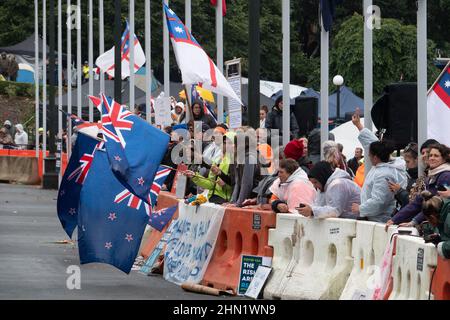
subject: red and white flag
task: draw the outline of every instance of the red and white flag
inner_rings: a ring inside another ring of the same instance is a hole
[[[241,101],[221,72],[184,25],[178,17],[168,6],[164,4],[166,19],[171,40],[177,63],[181,71],[183,85],[200,85],[206,89],[216,93],[236,100],[242,105]]]
[[[436,82],[430,90],[427,99],[427,105],[428,139],[434,139],[446,145],[450,145],[450,125],[449,127],[450,119],[450,62],[441,74]]]
[[[122,80],[130,76],[130,35],[128,21],[126,27],[121,39],[121,74]],[[95,63],[103,72],[107,73],[110,77],[114,77],[115,73],[115,46],[110,49],[103,54],[98,57]],[[134,72],[138,71],[146,61],[145,55],[139,41],[135,35],[133,35],[134,41],[133,48],[134,46]]]

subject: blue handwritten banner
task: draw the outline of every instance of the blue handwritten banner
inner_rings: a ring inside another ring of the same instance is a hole
[[[180,203],[179,206],[179,218],[173,222],[172,232],[168,241],[165,252],[164,269],[164,278],[169,281],[180,285],[185,282],[199,283],[202,279],[212,255],[225,211],[224,207],[208,203],[202,205],[198,208]]]

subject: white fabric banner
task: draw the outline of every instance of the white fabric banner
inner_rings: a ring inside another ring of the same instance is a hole
[[[179,285],[186,282],[200,283],[205,273],[212,255],[221,225],[225,210],[224,207],[208,203],[200,205],[199,207],[187,205],[181,202],[179,204],[179,218],[171,223],[174,224],[171,236],[168,241],[164,256],[164,278],[169,281]]]

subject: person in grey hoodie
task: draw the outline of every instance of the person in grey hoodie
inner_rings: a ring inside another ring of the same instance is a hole
[[[406,166],[405,162],[402,158],[390,159],[390,155],[394,150],[387,141],[380,142],[373,132],[364,127],[361,123],[358,109],[352,117],[353,124],[357,127],[360,132],[358,138],[364,148],[369,148],[369,156],[372,166],[371,170],[368,172],[364,182],[361,194],[361,204],[354,203],[352,206],[352,212],[362,218],[371,221],[386,223],[389,220],[395,208],[395,200],[394,195],[389,188],[389,182],[395,183],[399,184],[402,188],[406,188],[407,182]]]
[[[350,174],[339,168],[333,169],[332,165],[326,161],[320,161],[312,168],[308,176],[315,188],[319,191],[312,206],[306,205],[298,209],[298,212],[304,216],[318,218],[343,218],[356,219],[356,217],[351,211],[353,203],[360,203],[360,194],[361,190],[359,186],[352,180]]]

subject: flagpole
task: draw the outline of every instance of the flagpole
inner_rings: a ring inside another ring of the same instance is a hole
[[[192,33],[191,26],[191,0],[185,0],[185,24],[190,33],[191,31]]]
[[[93,96],[93,40],[93,5],[92,0],[89,0],[89,26],[88,37],[89,45],[88,52],[89,74],[89,95]],[[89,99],[89,121],[93,123],[93,105],[92,101]]]
[[[67,0],[67,89],[67,110],[68,114],[72,114],[72,63],[71,50],[72,52],[71,45],[71,31],[72,27],[71,23],[72,21],[70,16],[71,12],[71,0]],[[69,160],[71,153],[71,143],[72,127],[71,122],[66,119],[67,125],[67,156]]]
[[[290,139],[290,0],[282,0],[282,38],[283,43],[282,47],[283,55],[282,63],[283,93],[283,107],[282,118],[283,126],[282,139],[283,145],[287,145]]]
[[[320,94],[321,104],[321,121],[320,125],[321,129],[321,143],[320,148],[321,160],[325,159],[323,158],[323,143],[328,140],[329,136],[329,71],[329,32],[326,31],[322,17],[320,13],[321,29],[321,90]]]
[[[192,108],[191,104],[190,97],[188,94],[187,86],[185,85],[183,85],[186,97],[187,109],[185,112],[186,119],[186,123],[187,123],[191,120],[189,119],[193,119]]]
[[[369,9],[372,5],[372,0],[364,0],[363,4],[365,20],[364,18],[364,127],[372,131],[372,124],[371,111],[373,104],[373,33],[372,29],[368,24],[370,18],[371,20],[372,13]],[[365,168],[364,172],[365,177],[370,170],[372,166],[371,161],[364,161]],[[368,158],[369,150],[367,147],[364,151],[367,160]]]
[[[130,57],[129,63],[130,77],[129,81],[130,87],[129,86],[130,91],[129,98],[130,96],[129,106],[131,112],[134,112],[135,96],[135,70],[134,66],[135,62],[135,31],[134,33],[135,27],[135,20],[134,13],[135,9],[134,4],[134,0],[129,0],[129,8],[130,32],[129,43],[130,43],[129,47]]]
[[[216,36],[217,58],[217,67],[222,74],[223,72],[223,16],[222,12],[223,8],[223,4],[222,0],[218,0],[216,8]],[[217,95],[217,102],[218,112],[217,119],[219,123],[224,123],[223,114],[223,108],[224,100],[222,95]]]
[[[418,4],[417,17],[417,78],[418,102],[417,106],[418,128],[418,144],[419,146],[424,143],[427,138],[427,64],[427,0],[420,0],[416,3]],[[419,160],[419,174],[421,175],[425,169]]]
[[[169,98],[170,96],[170,71],[169,50],[169,34],[167,25],[166,20],[164,8],[163,9],[163,48],[164,70],[164,91],[165,97]],[[164,2],[167,6],[169,4],[169,0],[164,0]]]
[[[146,82],[146,104],[145,102],[146,108],[146,118],[147,122],[152,123],[151,118],[151,94],[152,82],[151,59],[151,23],[145,23],[145,44],[146,66],[146,74],[145,78]],[[151,9],[150,0],[145,0],[145,21],[149,22],[151,18]]]
[[[63,65],[62,60],[62,6],[62,0],[58,0],[58,109],[62,109],[62,91],[63,93],[62,87],[63,83],[62,82],[62,69]],[[58,133],[57,152],[57,156],[56,167],[58,174],[58,187],[61,182],[61,168],[62,146],[62,113],[58,111]]]
[[[39,101],[39,96],[40,92],[39,91],[40,84],[39,79],[39,22],[38,24],[39,16],[39,0],[34,0],[35,8],[35,63],[34,68],[35,90],[35,140],[36,158],[39,158],[39,118],[40,114]]]
[[[260,85],[260,22],[261,0],[253,0],[249,2],[249,11],[248,9],[249,17],[249,45],[248,56],[252,58],[248,62],[248,111],[248,124],[256,130],[259,126]]]
[[[122,76],[121,61],[121,31],[122,33],[121,26],[121,0],[115,0],[115,14],[114,41],[115,45],[114,56],[114,100],[120,103],[122,102],[122,97],[121,93],[122,87],[122,81],[121,74]]]
[[[103,54],[104,52],[104,9],[103,0],[99,0],[99,56]],[[100,70],[100,92],[105,93],[105,74],[103,70]]]
[[[76,66],[77,76],[77,116],[82,119],[82,101],[81,96],[82,98],[81,89],[82,84],[81,57],[81,5],[80,0],[77,0],[77,23],[76,21],[77,27],[76,25],[77,33],[77,68]]]
[[[46,156],[47,144],[47,38],[46,15],[46,0],[43,0],[43,95],[42,99],[43,113],[42,112],[43,121],[42,119],[43,125],[43,146],[42,148],[43,152],[42,159],[42,163],[43,173],[47,172],[45,171],[45,162],[44,160]]]

